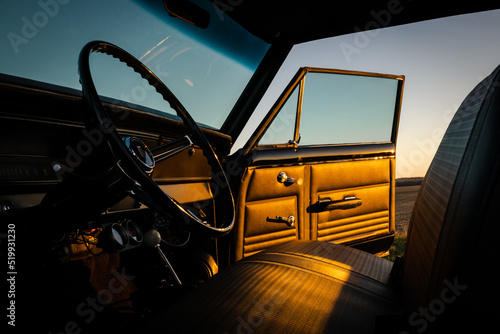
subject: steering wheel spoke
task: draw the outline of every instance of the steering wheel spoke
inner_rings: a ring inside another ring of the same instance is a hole
[[[156,162],[159,162],[173,156],[194,145],[189,135],[186,136],[159,146],[151,150],[152,153]]]
[[[183,222],[186,226],[201,229],[208,237],[218,237],[227,233],[233,228],[235,212],[233,197],[225,174],[211,146],[203,133],[182,104],[157,76],[136,58],[117,46],[103,41],[93,41],[83,47],[78,60],[80,80],[82,85],[83,97],[89,107],[85,110],[84,120],[88,131],[106,127],[105,137],[112,149],[114,159],[121,162],[122,167],[133,182],[123,191],[145,205],[163,214],[178,217],[175,221]],[[121,138],[108,114],[105,109],[95,88],[90,71],[89,58],[93,52],[101,52],[117,58],[138,73],[153,86],[177,113],[191,134],[157,147],[151,150],[139,139],[134,137]],[[218,182],[211,186],[219,187],[212,193],[217,194],[214,203],[217,214],[217,224],[210,224],[194,214],[161,189],[151,177],[156,162],[166,159],[192,146],[194,141],[201,148],[214,174],[219,175]],[[111,153],[103,151],[101,155],[107,157]]]

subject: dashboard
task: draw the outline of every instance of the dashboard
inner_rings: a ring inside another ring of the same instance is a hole
[[[130,250],[144,245],[144,233],[151,229],[156,229],[161,235],[161,242],[172,247],[178,247],[186,245],[192,237],[190,233],[182,224],[176,223],[170,218],[148,208],[134,199],[127,196],[94,219],[73,232],[58,236],[51,241],[61,244],[57,257],[63,260],[76,260],[105,251],[110,252],[121,252]],[[49,190],[60,182],[54,169],[47,161],[37,161],[33,159],[28,163],[14,163],[11,158],[12,164],[2,164],[0,175],[0,184],[4,185],[0,198],[0,217],[7,217],[14,212],[39,205],[45,196],[44,190]],[[208,184],[209,178],[179,177],[169,179],[162,177],[161,189],[191,210],[203,210],[199,204],[214,201]],[[206,210],[202,214],[207,215]]]
[[[5,105],[0,114],[0,221],[8,219],[11,215],[40,205],[48,193],[60,186],[64,178],[73,173],[75,167],[93,152],[85,149],[92,140],[86,135],[81,117],[83,113],[80,92],[64,89],[60,93],[48,85],[50,89],[30,88],[30,83],[14,84],[0,81],[0,89],[8,98],[3,101]],[[186,245],[191,239],[191,233],[168,217],[146,207],[130,197],[125,197],[86,222],[72,225],[72,217],[68,216],[68,226],[75,226],[51,237],[58,257],[65,260],[76,260],[102,251],[123,252],[144,246],[144,235],[148,230],[155,229],[160,233],[163,243],[173,247]],[[202,151],[195,147],[188,148],[156,164],[152,177],[161,189],[188,209],[208,216],[212,216],[213,196],[210,189],[211,170]],[[186,130],[180,122],[140,111],[131,108],[126,121],[116,120],[118,130],[121,136],[136,136],[152,148],[184,135]],[[214,144],[220,155],[228,154],[231,138],[210,129],[202,129],[210,142]],[[93,198],[83,198],[81,205],[74,213],[75,220],[87,210],[86,205]],[[51,219],[45,219],[40,223],[50,228]],[[95,199],[100,200],[98,191]]]

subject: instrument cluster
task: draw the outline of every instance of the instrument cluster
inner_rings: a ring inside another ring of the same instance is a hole
[[[169,246],[178,247],[186,245],[190,239],[190,232],[180,223],[176,223],[170,218],[153,211],[147,210],[138,210],[141,214],[132,216],[133,218],[127,218],[102,224],[103,230],[99,238],[99,243],[103,249],[109,252],[119,252],[131,249],[140,246],[144,243],[144,233],[151,229],[156,230],[161,234],[161,243]]]
[[[102,233],[104,237],[100,237],[98,241],[102,242],[103,248],[108,251],[112,251],[117,252],[132,248],[141,245],[143,241],[143,233],[140,227],[133,220],[130,219],[119,222],[115,222],[105,226]]]

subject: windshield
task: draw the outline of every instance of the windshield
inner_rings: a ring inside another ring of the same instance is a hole
[[[0,2],[1,17],[0,26],[3,37],[0,42],[0,72],[6,74],[80,90],[77,71],[77,61],[80,50],[88,41],[103,40],[121,47],[142,61],[169,87],[198,123],[214,128],[219,129],[270,46],[247,32],[228,17],[210,1],[195,1],[210,13],[210,24],[205,30],[168,15],[161,1],[135,0],[98,1],[42,0],[31,2],[9,0]],[[91,66],[99,94],[170,113],[168,104],[161,105],[157,98],[150,98],[150,89],[140,82],[136,74],[125,66],[119,67],[109,66],[112,60],[100,59],[102,55],[92,55]]]

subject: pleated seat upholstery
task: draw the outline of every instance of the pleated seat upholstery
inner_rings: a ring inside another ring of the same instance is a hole
[[[388,333],[383,329],[393,326],[393,332],[446,332],[466,331],[473,325],[475,330],[496,328],[496,322],[499,315],[500,290],[497,286],[496,264],[500,255],[498,244],[500,233],[500,183],[498,179],[500,168],[500,68],[498,68],[473,90],[459,108],[446,133],[426,176],[417,200],[410,224],[407,247],[399,280],[390,276],[392,263],[361,251],[330,243],[314,241],[296,241],[270,248],[233,264],[188,294],[150,324],[147,332],[198,333]]]
[[[355,249],[326,242],[308,242],[294,241],[271,248],[237,262],[198,288],[176,305],[172,312],[161,317],[153,327],[158,329],[160,325],[168,323],[168,327],[174,333],[314,333],[333,332],[372,333],[377,316],[397,313],[401,310],[399,298],[389,277],[392,263],[386,260]]]
[[[420,331],[431,329],[450,331],[452,327],[461,331],[467,326],[473,326],[477,332],[481,327],[493,329],[491,321],[500,315],[498,303],[500,299],[499,289],[493,287],[497,285],[496,267],[500,254],[498,243],[500,235],[500,186],[498,178],[500,173],[500,66],[493,73],[477,85],[460,106],[445,134],[427,173],[416,201],[409,227],[403,274],[402,292],[406,311],[413,320],[415,330]],[[423,314],[422,309],[431,311],[429,315]]]

